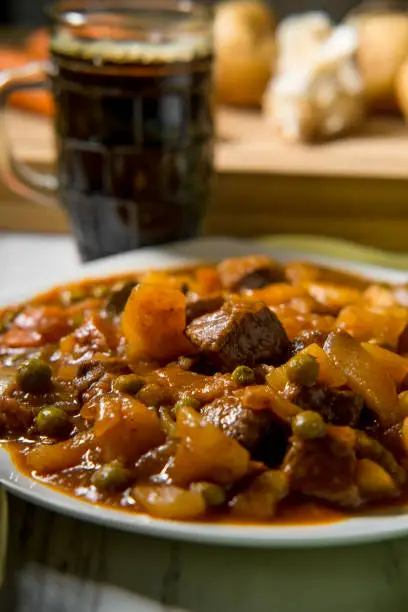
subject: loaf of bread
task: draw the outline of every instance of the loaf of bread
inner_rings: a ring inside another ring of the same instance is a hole
[[[332,24],[329,17],[326,13],[317,11],[298,15],[296,14],[286,18],[280,23],[276,31],[277,69],[277,74],[282,74],[308,67],[316,58],[322,43],[331,35],[332,29]]]
[[[360,125],[364,113],[363,104],[361,79],[354,63],[354,57],[358,42],[356,32],[352,27],[343,25],[333,29],[319,42],[310,32],[302,32],[302,38],[309,41],[305,46],[304,61],[286,61],[276,78],[272,79],[264,98],[264,111],[267,119],[285,139],[296,142],[311,142],[329,139],[348,131]],[[304,27],[309,28],[309,20]],[[291,41],[288,34],[287,41]],[[298,31],[300,26],[296,24]]]

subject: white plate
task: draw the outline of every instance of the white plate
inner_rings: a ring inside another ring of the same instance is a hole
[[[0,449],[0,482],[10,491],[31,501],[68,515],[124,530],[171,538],[243,546],[272,547],[310,547],[342,545],[352,543],[376,541],[408,534],[408,510],[393,514],[352,518],[330,524],[295,526],[248,526],[204,524],[157,520],[146,516],[100,507],[63,494],[53,489],[36,482],[18,472],[4,449]],[[143,269],[147,267],[165,267],[187,263],[204,258],[208,260],[257,252],[265,252],[282,261],[301,258],[299,253],[262,247],[253,243],[227,239],[205,239],[189,243],[154,249],[145,249],[113,257],[83,266],[76,277],[97,276],[134,269]],[[305,255],[307,259],[348,270],[352,269],[374,279],[398,283],[408,282],[408,274],[388,269],[354,264],[344,261]],[[1,300],[6,304],[18,299],[25,299],[27,295],[13,295]],[[44,283],[39,283],[38,291],[46,288]],[[71,279],[61,278],[61,283]]]

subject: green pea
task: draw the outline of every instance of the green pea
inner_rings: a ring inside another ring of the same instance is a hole
[[[72,429],[72,425],[68,416],[62,409],[55,406],[48,406],[39,411],[36,417],[35,422],[37,428],[40,433],[47,436],[60,438],[65,437],[69,434]]]
[[[51,367],[41,359],[35,358],[23,363],[19,368],[16,377],[16,381],[18,385],[24,392],[33,393],[44,393],[50,390],[52,383],[51,379],[52,375]]]
[[[132,395],[136,395],[144,385],[145,381],[140,377],[135,374],[120,375],[113,383],[113,388],[117,391],[128,394]]]
[[[246,386],[255,383],[255,375],[253,369],[244,365],[236,367],[232,374],[232,380],[238,384],[242,386]]]
[[[218,506],[222,505],[226,500],[226,495],[224,490],[220,486],[213,483],[207,482],[197,482],[190,485],[190,490],[196,492],[197,492],[202,494],[207,505],[211,507]]]
[[[286,365],[287,375],[290,382],[303,386],[311,386],[315,384],[319,374],[319,364],[314,356],[299,353],[288,361]]]
[[[198,411],[201,405],[199,401],[192,397],[186,396],[181,398],[175,403],[174,408],[175,414],[180,409],[184,407],[188,407],[192,408]]]
[[[326,427],[321,415],[313,411],[303,411],[294,417],[292,421],[292,428],[293,434],[305,440],[309,440],[322,437],[326,434]]]
[[[96,488],[102,491],[110,491],[112,492],[125,489],[129,483],[130,479],[130,472],[117,461],[111,463],[103,466],[92,475],[92,482]]]

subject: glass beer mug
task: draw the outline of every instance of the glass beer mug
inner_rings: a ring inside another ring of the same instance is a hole
[[[52,20],[49,61],[32,63],[0,74],[0,168],[6,183],[21,194],[42,204],[55,203],[57,198],[67,212],[83,260],[88,260],[139,247],[194,237],[200,231],[211,182],[213,158],[212,77],[212,30],[211,9],[203,3],[171,0],[118,0],[80,1],[68,0],[54,3],[48,11]],[[45,87],[51,83],[55,107],[54,121],[57,149],[57,175],[38,173],[14,157],[6,133],[7,114],[5,109],[9,94],[21,88]]]

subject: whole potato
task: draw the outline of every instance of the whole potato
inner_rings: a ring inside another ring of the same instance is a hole
[[[256,0],[234,0],[220,4],[216,12],[214,32],[216,60],[215,67],[215,85],[216,101],[223,103],[244,106],[257,106],[261,104],[262,97],[271,75],[275,61],[274,16],[266,3]]]
[[[403,63],[398,72],[396,77],[395,84],[395,90],[399,106],[404,116],[408,121],[408,58]]]
[[[368,107],[373,109],[396,110],[397,106],[394,83],[398,71],[408,54],[408,13],[384,11],[374,12],[363,12],[350,18],[349,22],[356,26],[359,34],[359,48],[357,54],[357,62],[363,79],[365,99]]]

